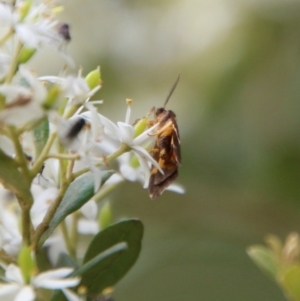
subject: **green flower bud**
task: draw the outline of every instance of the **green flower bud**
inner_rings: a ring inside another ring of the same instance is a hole
[[[87,84],[91,90],[101,85],[101,76],[100,67],[98,67],[98,68],[92,71],[86,76],[85,80]]]
[[[56,104],[61,95],[61,90],[59,86],[58,85],[54,85],[49,88],[48,93],[44,102],[43,101],[43,106],[46,110],[49,109],[53,108]]]
[[[35,262],[32,257],[30,247],[24,245],[21,248],[18,259],[18,263],[22,273],[24,279],[26,283],[29,283],[30,281],[31,275],[35,272],[36,268],[36,266]]]
[[[34,54],[35,54],[36,50],[35,48],[30,48],[25,46],[21,49],[18,59],[18,64],[22,64],[26,63],[31,59]]]
[[[29,0],[22,2],[20,6],[18,7],[20,12],[20,20],[18,21],[23,21],[27,15],[30,9],[32,4],[32,0]]]
[[[99,224],[101,229],[103,229],[107,227],[111,224],[111,207],[109,202],[106,202],[101,209],[99,213]]]
[[[134,137],[136,137],[140,135],[147,129],[148,125],[148,119],[145,117],[141,119],[135,124],[134,129],[135,130]]]
[[[134,168],[138,168],[140,165],[138,159],[136,155],[132,156],[132,157],[130,161],[130,166],[132,166]]]

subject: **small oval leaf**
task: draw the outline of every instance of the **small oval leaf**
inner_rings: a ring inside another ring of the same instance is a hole
[[[262,246],[256,245],[257,246],[252,246],[248,248],[247,252],[250,257],[257,266],[264,272],[274,280],[275,280],[278,274],[279,267],[278,262],[274,255],[273,251],[268,249],[268,248]]]
[[[130,269],[136,261],[139,255],[141,248],[141,242],[143,234],[143,224],[138,220],[132,219],[130,220],[122,221],[107,228],[96,235],[90,244],[84,258],[83,263],[87,263],[99,254],[112,246],[121,242],[125,242],[127,245],[127,250],[115,260],[110,260],[109,265],[105,263],[105,259],[82,275],[81,285],[86,286],[90,294],[99,294],[107,287],[115,285]],[[104,268],[105,264],[106,268]]]
[[[2,183],[4,187],[12,192],[16,195],[19,200],[24,200],[25,204],[27,202],[33,203],[32,196],[30,190],[30,184],[27,180],[21,173],[18,169],[18,167],[13,159],[8,156],[0,149],[0,183]]]
[[[79,268],[74,271],[70,276],[71,277],[81,276],[89,271],[96,266],[99,267],[101,264],[103,269],[105,269],[109,267],[127,248],[127,244],[123,242],[115,245],[101,253],[100,253],[89,261],[84,264]],[[57,290],[54,294],[51,299],[51,301],[66,301],[66,298],[61,290]]]

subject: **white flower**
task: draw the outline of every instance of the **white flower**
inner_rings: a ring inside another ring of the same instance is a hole
[[[50,290],[63,289],[70,287],[73,287],[79,284],[80,280],[81,279],[77,277],[65,278],[72,273],[73,269],[71,268],[61,268],[54,270],[47,271],[31,277],[30,283],[26,283],[22,275],[20,268],[13,264],[11,264],[6,267],[5,272],[5,279],[8,283],[0,283],[0,296],[5,298],[6,301],[31,301],[35,300],[36,295],[35,290],[39,288],[50,289]]]
[[[98,191],[101,185],[102,170],[96,163],[103,163],[103,156],[108,152],[114,149],[111,144],[110,140],[106,139],[103,132],[103,126],[101,122],[100,117],[92,103],[86,103],[85,107],[89,110],[81,114],[74,116],[67,120],[61,119],[57,127],[58,133],[60,140],[71,152],[75,152],[80,156],[80,160],[76,160],[73,170],[75,172],[81,169],[88,167],[93,174],[94,178],[94,184],[95,192]]]
[[[138,182],[143,183],[144,181],[144,177],[142,168],[139,165],[133,164],[133,154],[127,153],[126,153],[118,157],[119,168],[120,174],[115,174],[111,176],[111,178],[103,185],[109,185],[118,183],[122,182],[126,180],[133,182]],[[177,183],[173,183],[165,189],[167,190],[165,191],[171,191],[180,194],[184,194],[185,190],[183,186]]]
[[[150,176],[150,164],[154,165],[162,174],[163,172],[158,164],[143,146],[145,144],[154,138],[148,134],[151,134],[158,125],[158,123],[145,131],[140,135],[134,138],[135,131],[133,126],[127,123],[119,122],[118,121],[116,126],[112,121],[102,115],[99,114],[101,121],[104,126],[104,133],[108,138],[118,140],[119,142],[127,144],[131,149],[131,150],[137,157],[142,171],[144,175],[144,188],[148,187]],[[126,117],[126,121],[128,122],[130,113],[130,106],[128,106]]]
[[[148,187],[150,175],[150,170],[149,165],[153,164],[156,167],[163,173],[157,162],[149,154],[142,145],[146,145],[151,141],[153,141],[153,136],[148,136],[159,125],[157,124],[134,139],[134,128],[129,124],[131,109],[131,105],[128,105],[126,114],[125,123],[119,122],[117,123],[118,127],[105,117],[100,115],[101,116],[101,120],[105,128],[106,136],[119,141],[125,143],[131,147],[134,153],[125,153],[118,157],[117,160],[119,164],[119,170],[120,174],[117,173],[111,176],[105,184],[108,185],[119,183],[125,180],[134,182],[136,181],[144,183],[144,188]],[[166,190],[172,191],[181,194],[185,193],[185,189],[179,184],[173,183]],[[137,158],[139,162],[133,162]]]
[[[18,219],[19,217],[14,207],[16,204],[15,200],[7,200],[7,204],[5,204],[5,200],[1,199],[0,222],[0,249],[3,249],[7,254],[14,255],[18,254],[22,241],[22,237],[20,232]]]
[[[98,85],[93,89],[90,89],[86,81],[82,76],[82,70],[80,69],[78,73],[77,77],[73,76],[62,77],[54,76],[43,76],[38,79],[42,81],[48,81],[57,84],[61,86],[63,92],[68,99],[68,105],[74,105],[83,104],[89,100],[102,86]]]
[[[19,67],[19,71],[22,78],[26,83],[27,86],[13,85],[0,85],[0,93],[6,97],[6,107],[0,113],[0,122],[2,122],[11,125],[20,126],[26,124],[27,122],[41,118],[44,114],[44,111],[42,107],[42,103],[45,99],[47,92],[44,86],[35,78],[33,74],[22,65]]]
[[[24,15],[24,5],[29,5],[29,2],[25,3],[25,1],[20,1],[14,6],[0,1],[0,21],[1,25],[8,28],[12,26],[16,34],[22,43],[31,48],[37,48],[42,44],[47,44],[59,52],[72,64],[72,61],[65,55],[65,46],[66,42],[62,36],[58,33],[58,22],[56,19],[56,13],[59,9],[55,10],[56,6],[50,1],[46,4],[45,0],[41,5],[30,4],[29,11]]]
[[[14,154],[15,152],[13,144],[11,140],[5,136],[1,135],[0,136],[0,147],[2,150],[3,151],[9,156],[15,155]]]
[[[0,80],[3,79],[3,78],[6,74],[8,70],[11,60],[10,56],[2,53],[0,53]],[[1,20],[1,15],[0,18]]]
[[[50,187],[46,189],[42,189],[40,185],[33,184],[31,188],[31,191],[33,195],[34,199],[34,203],[30,211],[31,219],[34,227],[36,228],[42,221],[50,206],[56,198],[58,194],[58,189],[55,187]],[[43,177],[42,175],[38,175],[38,177]]]
[[[79,218],[78,223],[77,230],[78,228],[78,233],[86,235],[88,234],[92,234],[94,235],[98,233],[99,231],[99,225],[97,222],[98,208],[96,203],[94,200],[90,200],[90,201],[80,208],[80,210],[83,216]]]

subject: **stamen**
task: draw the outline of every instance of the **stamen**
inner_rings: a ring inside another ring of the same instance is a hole
[[[131,105],[133,101],[132,99],[126,99],[126,102],[128,106],[127,105],[127,109],[125,121],[126,124],[129,124],[130,120],[131,112]]]

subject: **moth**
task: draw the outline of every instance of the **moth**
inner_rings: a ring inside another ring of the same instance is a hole
[[[178,127],[176,120],[176,116],[174,112],[170,110],[166,110],[165,108],[178,83],[180,76],[179,74],[166,99],[163,107],[154,110],[154,120],[150,122],[153,125],[158,124],[154,134],[150,134],[156,137],[155,144],[151,151],[153,159],[158,162],[158,164],[163,171],[163,175],[155,166],[152,166],[149,184],[149,195],[151,199],[155,199],[161,195],[164,191],[178,176],[178,167],[181,163],[181,158],[180,139]]]

